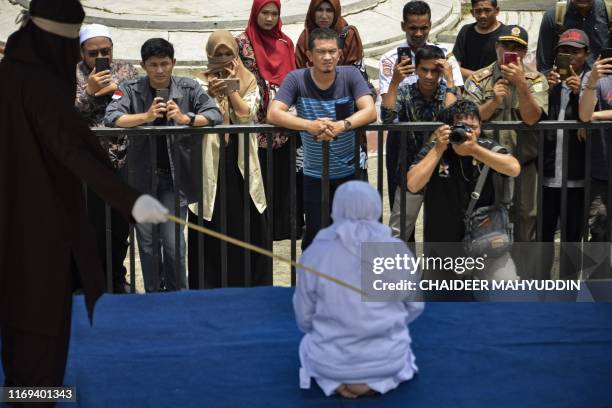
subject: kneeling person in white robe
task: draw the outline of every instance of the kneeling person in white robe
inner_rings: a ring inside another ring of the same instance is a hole
[[[411,379],[418,370],[410,345],[411,341],[408,325],[423,311],[424,303],[407,301],[389,302],[365,302],[360,294],[298,268],[298,279],[293,301],[297,325],[305,334],[300,344],[300,388],[310,388],[310,381],[313,377],[327,396],[338,393],[345,397],[352,398],[376,392],[385,393],[397,387],[400,383]],[[336,193],[332,208],[333,225],[321,230],[301,258],[301,263],[357,287],[361,287],[361,242],[395,243],[403,243],[391,235],[391,229],[378,221],[382,211],[380,197],[375,189],[362,181],[351,181],[340,186]]]

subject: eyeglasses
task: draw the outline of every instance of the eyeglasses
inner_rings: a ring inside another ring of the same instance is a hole
[[[106,48],[99,49],[93,50],[87,50],[86,53],[90,58],[95,58],[99,55],[103,57],[109,57],[112,51],[112,47],[108,47]]]

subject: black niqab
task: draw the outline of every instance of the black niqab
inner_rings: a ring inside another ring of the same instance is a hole
[[[28,21],[22,28],[12,34],[7,41],[5,51],[5,60],[37,65],[50,72],[60,80],[65,82],[72,95],[76,95],[76,66],[81,58],[78,38],[70,39],[43,30],[36,26],[32,21]],[[73,24],[81,24],[85,15],[81,3],[76,0],[32,0],[30,7],[30,15],[43,18],[62,23]]]

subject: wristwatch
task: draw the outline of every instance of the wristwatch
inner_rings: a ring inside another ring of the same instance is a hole
[[[189,121],[188,126],[193,126],[195,122],[196,116],[196,114],[192,112],[188,112],[186,115],[188,116],[190,120]]]
[[[456,96],[457,96],[458,92],[458,88],[457,86],[453,86],[451,87],[447,87],[446,90],[447,93],[450,93]]]
[[[351,130],[352,129],[352,125],[350,121],[345,119],[344,121],[343,119],[344,127],[344,131],[347,132]]]

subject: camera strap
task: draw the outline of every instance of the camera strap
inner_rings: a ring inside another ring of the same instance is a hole
[[[487,177],[489,170],[489,166],[484,166],[477,181],[474,191],[470,195],[470,201],[467,208],[466,213],[466,217],[470,217],[474,210],[474,208],[479,198]]]
[[[470,217],[472,214],[479,198],[487,178],[489,171],[490,167],[485,165],[482,169],[474,190],[470,196],[470,201],[467,208],[466,213],[466,217]],[[504,147],[501,146],[496,146],[491,150],[496,153]]]

